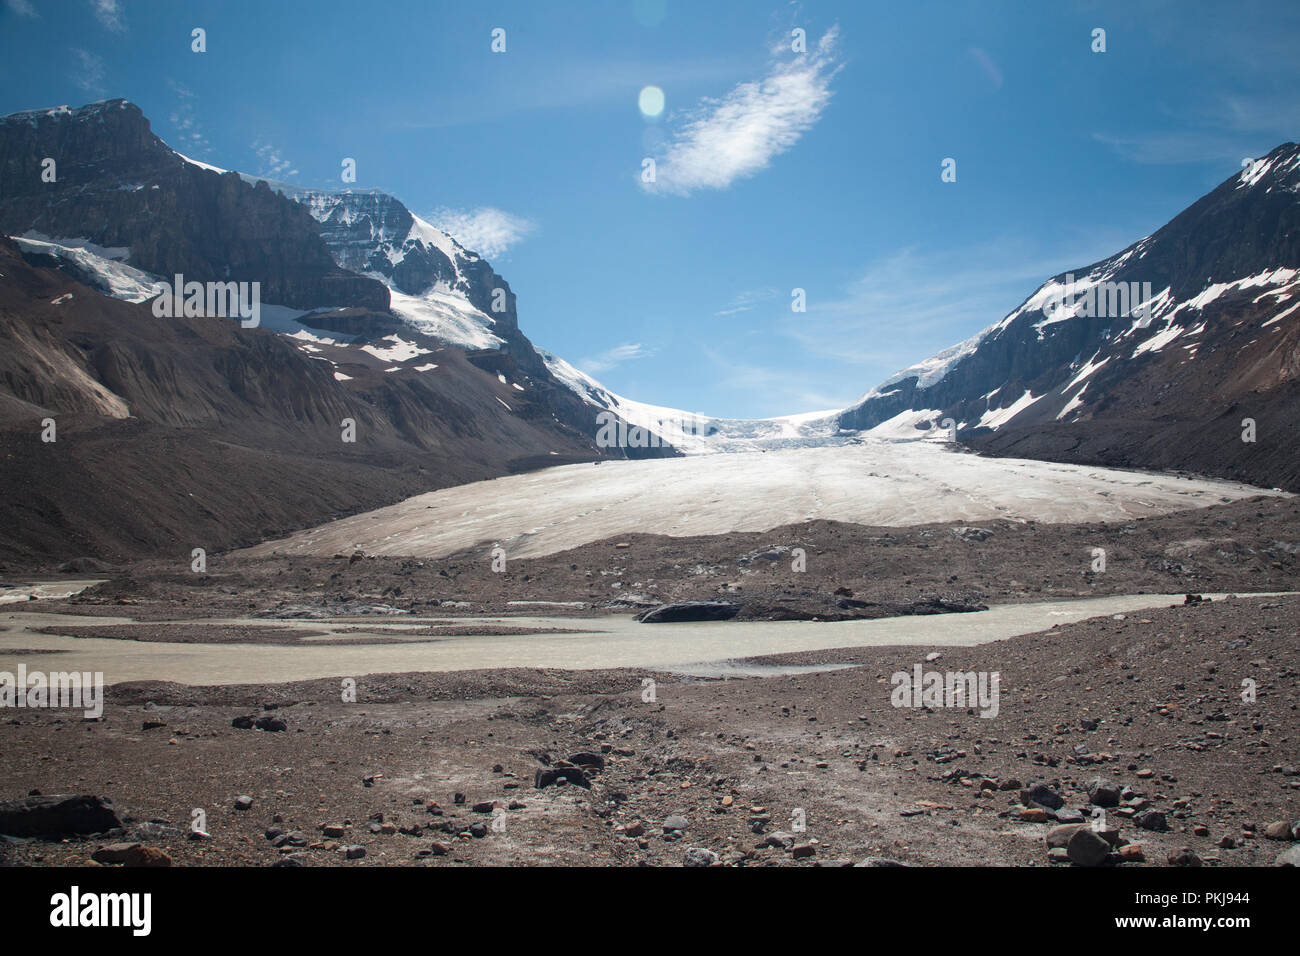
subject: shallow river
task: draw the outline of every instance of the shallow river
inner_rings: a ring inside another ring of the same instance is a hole
[[[365,633],[330,635],[328,643],[309,646],[158,643],[34,634],[37,627],[129,623],[119,618],[73,617],[5,607],[0,613],[0,671],[15,671],[19,662],[43,671],[103,671],[105,683],[157,679],[190,684],[276,683],[317,678],[414,671],[450,671],[489,668],[536,667],[567,669],[636,668],[709,676],[737,676],[781,672],[736,661],[769,654],[847,647],[905,645],[923,650],[996,641],[1096,616],[1130,612],[1182,603],[1183,594],[1125,596],[997,606],[985,612],[842,622],[722,622],[645,625],[625,616],[590,619],[555,617],[466,618],[466,625],[499,624],[577,629],[586,633],[480,636],[400,637],[403,629],[420,625],[420,619],[405,617],[328,622],[313,620],[222,619],[206,622],[285,627],[315,632],[359,628]],[[398,643],[355,645],[368,637],[397,638]]]

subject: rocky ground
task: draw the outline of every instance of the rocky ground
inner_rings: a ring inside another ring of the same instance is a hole
[[[976,648],[867,648],[780,655],[766,662],[854,666],[781,677],[702,681],[640,671],[510,671],[376,675],[358,679],[355,703],[344,703],[336,679],[264,686],[116,685],[98,722],[42,711],[9,711],[0,722],[0,800],[43,794],[92,794],[111,799],[123,829],[104,836],[0,842],[9,863],[118,862],[229,865],[705,864],[834,866],[868,861],[926,865],[1265,865],[1295,857],[1300,800],[1300,596],[1192,603],[1087,621]],[[1110,528],[994,525],[985,536],[938,527],[886,531],[828,524],[720,539],[611,541],[492,573],[467,557],[434,563],[343,559],[214,569],[205,581],[138,567],[63,608],[101,614],[113,607],[155,620],[240,613],[304,615],[364,604],[424,609],[432,601],[465,600],[456,612],[508,610],[507,600],[579,600],[592,615],[639,592],[654,600],[730,596],[769,607],[785,597],[805,613],[843,609],[838,598],[899,603],[939,589],[978,595],[989,603],[1076,594],[1294,589],[1298,506],[1286,500],[1249,502]],[[893,675],[915,668],[1000,675],[997,716],[966,707],[893,707]],[[806,577],[789,571],[786,546],[807,549]],[[1088,570],[1093,546],[1109,549],[1105,573]],[[205,836],[189,837],[198,809]]]

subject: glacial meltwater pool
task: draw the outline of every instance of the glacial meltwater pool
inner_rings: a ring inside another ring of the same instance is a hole
[[[1027,634],[1097,616],[1127,613],[1183,603],[1183,594],[1149,594],[1001,605],[982,612],[838,622],[781,621],[638,624],[629,614],[602,618],[530,617],[477,618],[394,618],[336,621],[233,618],[181,623],[236,624],[327,633],[309,645],[167,643],[36,634],[36,629],[130,624],[126,619],[61,615],[7,606],[0,613],[0,671],[15,671],[19,663],[48,670],[103,671],[105,683],[147,680],[171,681],[195,685],[270,683],[383,673],[511,668],[603,669],[632,668],[705,676],[750,676],[787,671],[745,663],[748,658],[782,653],[868,646],[912,646],[923,649],[976,645]],[[507,636],[401,635],[432,620],[476,626],[496,624],[581,631]],[[357,644],[378,637],[391,643]]]

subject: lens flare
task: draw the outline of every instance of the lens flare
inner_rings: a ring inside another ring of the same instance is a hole
[[[643,115],[649,118],[658,117],[663,111],[665,103],[664,93],[659,87],[651,85],[643,88],[640,92],[638,99],[638,105]]]

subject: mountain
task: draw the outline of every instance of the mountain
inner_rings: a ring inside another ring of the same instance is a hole
[[[318,222],[321,235],[336,262],[345,268],[372,276],[389,287],[391,310],[413,325],[445,341],[473,349],[502,349],[515,353],[535,368],[540,365],[529,342],[519,330],[515,297],[508,284],[484,259],[460,246],[454,239],[410,212],[399,200],[379,190],[337,190],[303,189],[276,182],[272,187],[304,205]]]
[[[78,282],[60,268],[30,262],[16,241],[0,238],[0,556],[0,566],[39,567],[74,558],[175,560],[183,570],[194,546],[215,553],[442,487],[554,464],[593,460],[604,453],[589,436],[554,419],[544,402],[476,365],[462,348],[434,345],[409,358],[404,345],[338,346],[325,339],[302,339],[217,318],[157,318],[148,305],[114,299]],[[344,442],[345,419],[355,424],[355,442]],[[54,441],[41,440],[48,419],[55,421]]]
[[[155,138],[138,107],[114,99],[84,107],[31,111],[0,118],[0,232],[15,238],[0,240],[0,494],[0,561],[33,567],[86,556],[115,561],[235,547],[436,488],[554,464],[611,457],[677,454],[672,448],[630,449],[597,445],[598,411],[557,380],[518,326],[515,296],[488,263],[378,191],[294,190],[188,159]],[[188,281],[260,283],[260,323],[253,329],[221,317],[160,318],[151,306],[159,284],[180,274]],[[57,422],[57,442],[41,442],[42,421]],[[356,443],[341,441],[343,419],[355,421]]]
[[[109,295],[137,302],[153,297],[155,284],[181,274],[188,281],[260,281],[263,327],[343,348],[378,347],[405,358],[390,363],[399,368],[428,349],[450,344],[467,349],[472,363],[529,393],[517,413],[562,423],[595,437],[596,411],[556,380],[519,327],[515,294],[489,263],[409,212],[400,201],[378,190],[310,190],[222,169],[178,154],[155,136],[138,106],[119,98],[82,107],[27,111],[0,118],[0,233],[16,237],[26,252]],[[675,454],[670,447],[649,450],[609,448],[605,456]],[[53,182],[47,182],[46,160],[53,160]]]
[[[951,417],[963,442],[986,453],[1105,465],[1184,470],[1300,490],[1300,459],[1290,438],[1300,396],[1300,146],[1287,142],[1231,177],[1157,231],[1105,260],[1050,278],[1005,318],[964,342],[890,377],[837,417],[840,428],[894,437],[926,435]],[[1257,441],[1242,441],[1246,418],[1254,419]]]
[[[168,278],[178,273],[197,281],[260,281],[264,301],[302,309],[347,306],[386,310],[389,298],[381,283],[338,268],[320,236],[308,211],[265,186],[251,186],[235,176],[219,176],[186,160],[155,137],[138,106],[123,100],[109,100],[72,110],[66,107],[17,113],[0,118],[0,233],[79,238],[104,248],[129,248],[129,264],[144,272]]]

